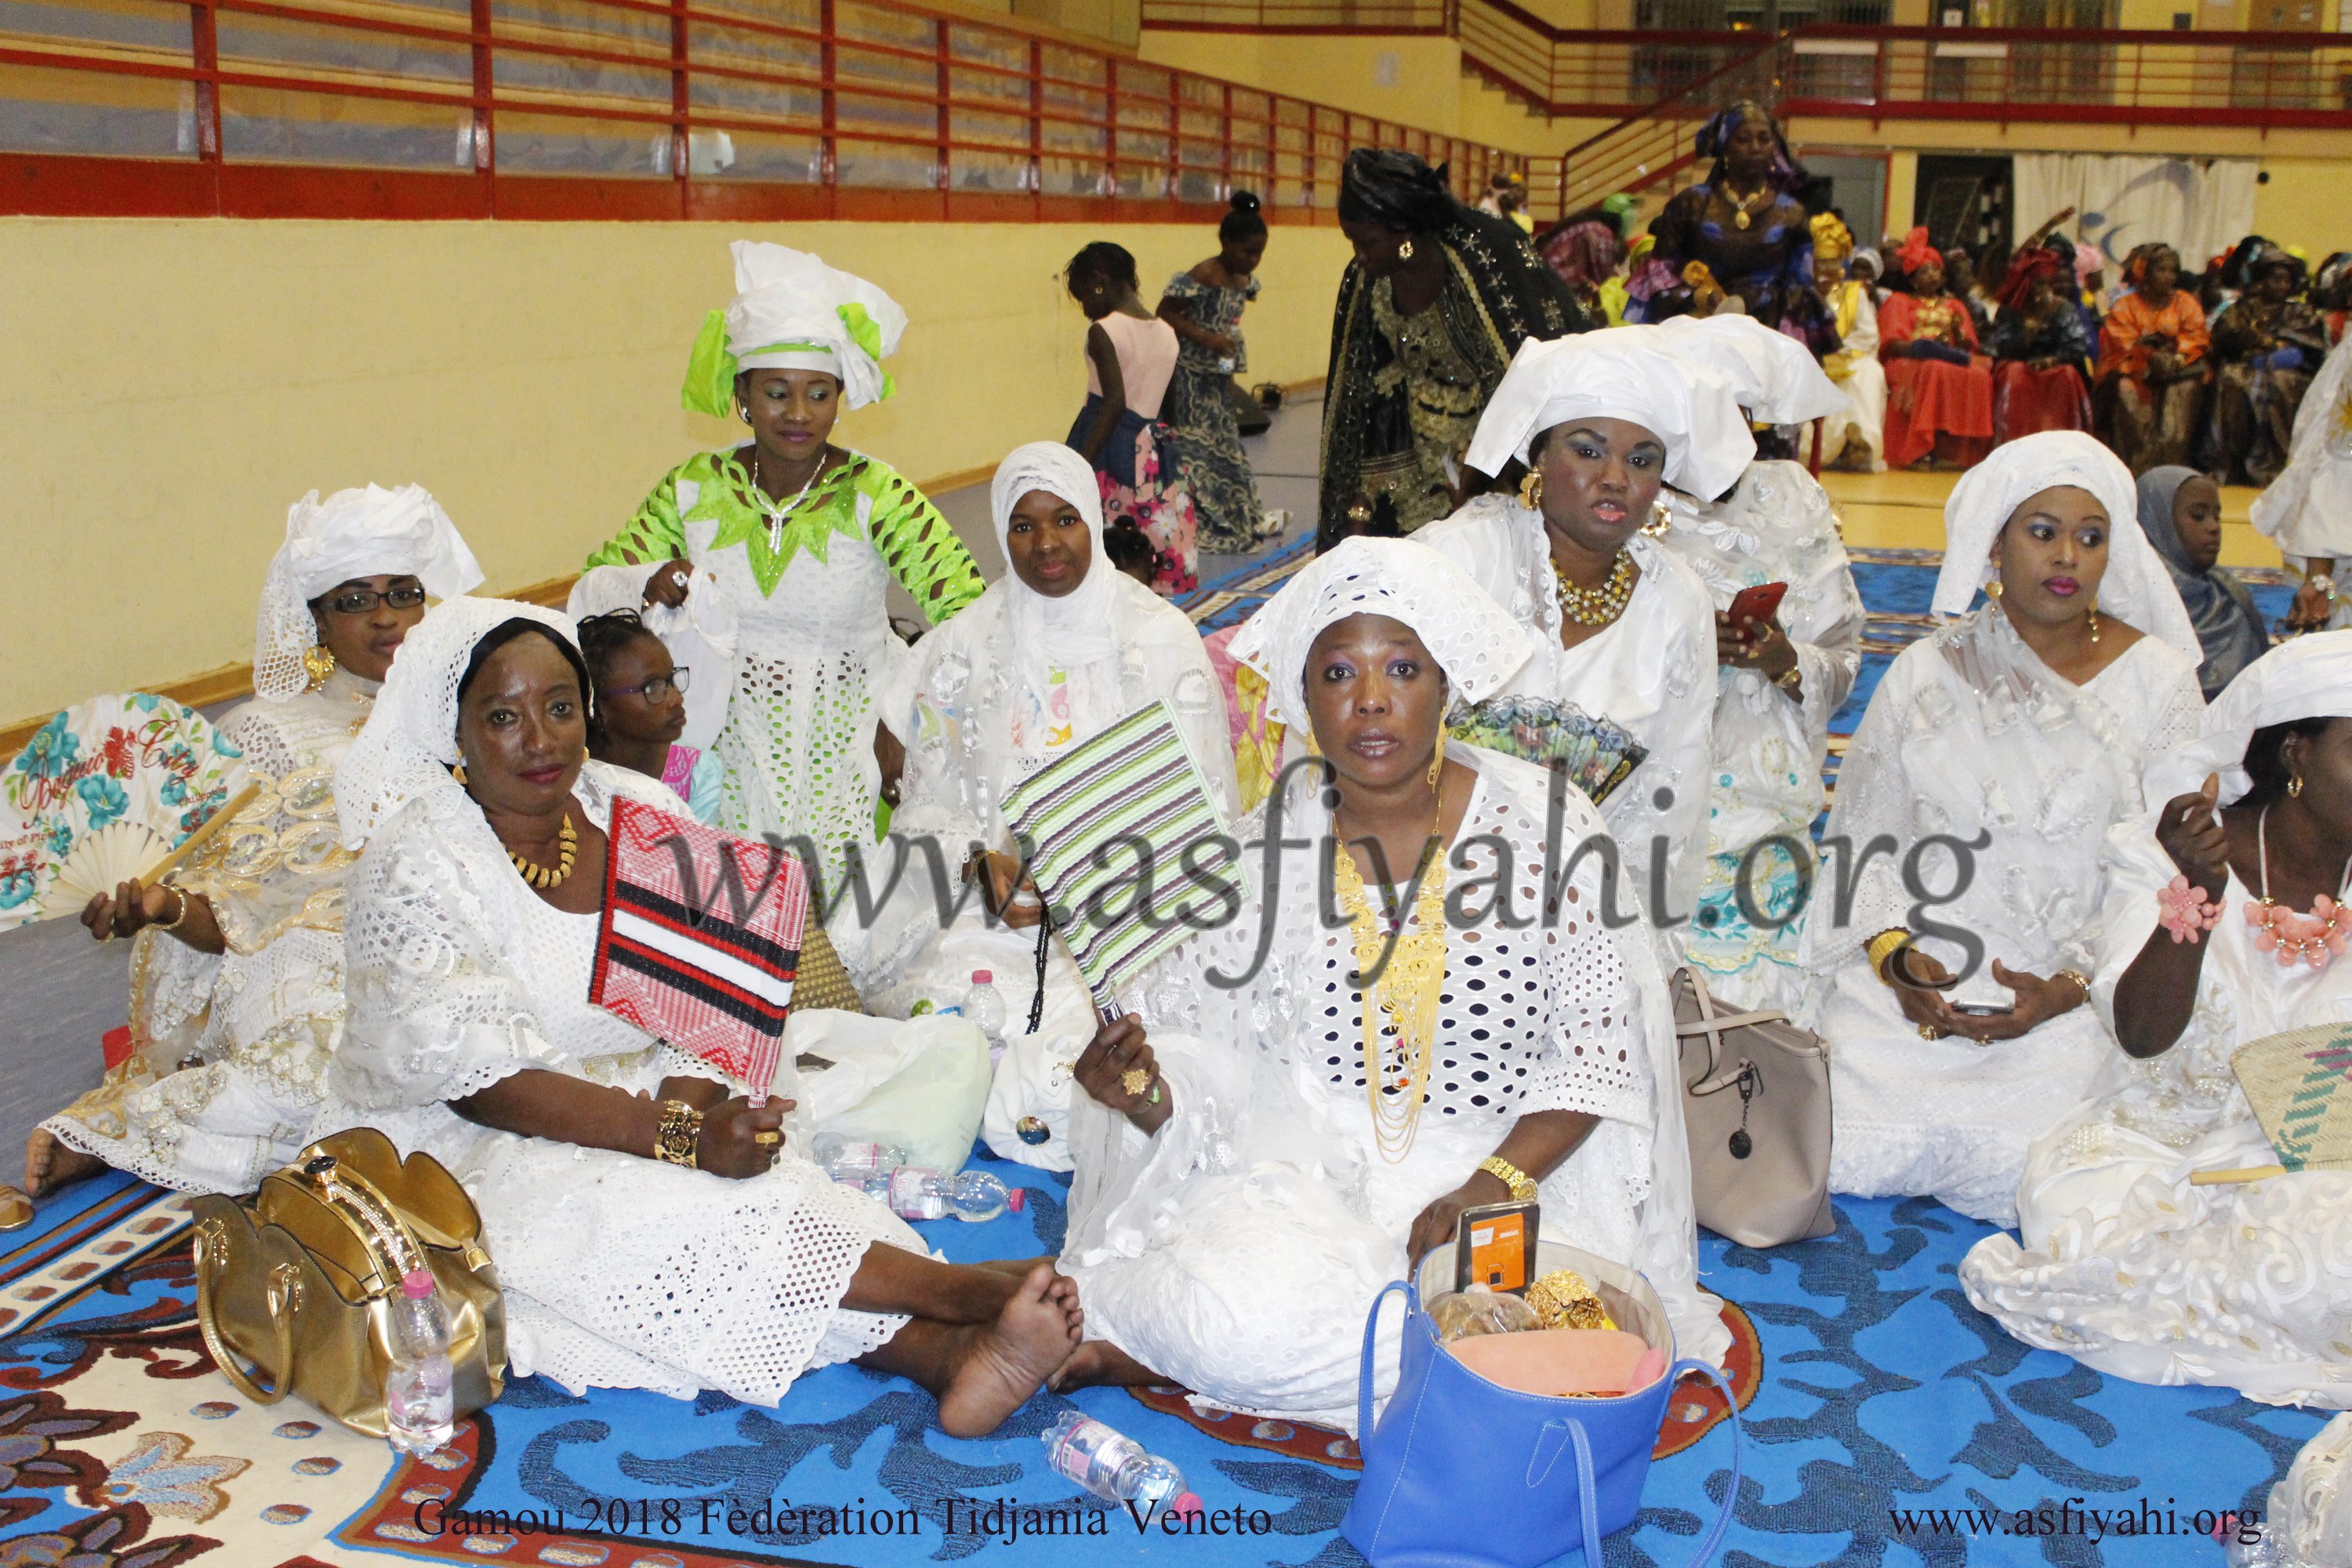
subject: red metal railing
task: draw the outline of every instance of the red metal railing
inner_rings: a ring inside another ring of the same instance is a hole
[[[2352,129],[2352,37],[2336,34],[2130,32],[2053,29],[1957,29],[1808,26],[1768,41],[1752,35],[1716,35],[1717,47],[1692,59],[1713,68],[1554,159],[1533,159],[1528,171],[1533,214],[1545,221],[1620,190],[1639,192],[1675,176],[1695,162],[1694,132],[1715,110],[1744,97],[1773,103],[1783,118],[1932,119],[2119,124]],[[1747,53],[1716,65],[1731,37],[1748,40]]]
[[[845,0],[89,0],[0,11],[0,212],[271,216],[779,218],[848,216],[1013,219],[1087,216],[1144,220],[1206,216],[1237,186],[1259,191],[1271,217],[1327,218],[1349,148],[1396,145],[1449,163],[1465,195],[1525,160],[1495,149],[1052,39],[897,5]]]

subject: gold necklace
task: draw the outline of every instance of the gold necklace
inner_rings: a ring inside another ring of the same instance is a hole
[[[1763,188],[1751,196],[1740,196],[1734,194],[1726,186],[1723,194],[1730,200],[1736,210],[1735,224],[1738,229],[1745,230],[1751,226],[1749,202],[1761,201],[1768,205],[1772,195],[1772,188],[1768,181]]]
[[[1621,546],[1608,578],[1599,588],[1587,589],[1571,582],[1560,568],[1556,557],[1552,561],[1558,603],[1564,617],[1580,626],[1601,626],[1612,624],[1623,611],[1633,590],[1635,563],[1629,551]]]
[[[1398,936],[1378,986],[1361,999],[1365,1085],[1376,1144],[1385,1163],[1402,1163],[1414,1144],[1428,1074],[1445,966],[1444,855],[1436,840],[1443,816],[1442,783],[1430,839],[1435,849],[1423,851],[1428,866],[1413,909],[1413,926]],[[1335,891],[1350,924],[1358,974],[1369,973],[1378,962],[1386,939],[1352,854],[1342,841],[1334,856]],[[1392,1082],[1383,1082],[1380,1019],[1384,1013],[1397,1041],[1398,1068]]]
[[[535,864],[512,850],[508,850],[510,861],[528,884],[541,890],[549,890],[560,886],[572,871],[575,863],[578,834],[567,813],[562,821],[559,837],[559,865],[552,868]]]

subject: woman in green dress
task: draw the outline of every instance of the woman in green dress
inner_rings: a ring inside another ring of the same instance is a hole
[[[753,439],[733,449],[697,454],[667,474],[618,534],[590,557],[589,565],[646,565],[645,603],[677,605],[692,592],[725,594],[738,619],[736,682],[715,750],[724,764],[718,824],[731,832],[810,838],[814,864],[835,886],[850,848],[873,844],[883,777],[897,745],[877,724],[876,697],[905,647],[887,625],[887,584],[899,582],[934,626],[978,596],[985,584],[953,530],[915,487],[882,462],[829,441],[839,411],[876,403],[894,390],[879,362],[894,351],[908,318],[883,291],[809,255],[771,244],[737,241],[735,303],[709,316],[697,342],[683,396],[689,410],[740,417]]]
[[[1255,194],[1236,190],[1218,227],[1221,252],[1171,279],[1156,312],[1179,336],[1179,358],[1163,408],[1163,417],[1176,430],[1197,515],[1199,550],[1230,553],[1249,550],[1259,535],[1262,511],[1230,393],[1234,377],[1247,370],[1246,350],[1239,326],[1244,306],[1258,297],[1257,269],[1267,245],[1267,228]]]

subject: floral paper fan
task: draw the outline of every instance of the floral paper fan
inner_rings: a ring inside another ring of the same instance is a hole
[[[1589,714],[1571,701],[1505,694],[1478,704],[1457,704],[1446,718],[1447,730],[1456,739],[1564,772],[1597,807],[1646,758],[1646,751],[1630,732],[1608,719]]]
[[[144,877],[222,808],[240,754],[225,735],[194,710],[167,699],[142,693],[97,698],[57,713],[0,772],[0,930],[80,911],[92,895],[132,877]]]

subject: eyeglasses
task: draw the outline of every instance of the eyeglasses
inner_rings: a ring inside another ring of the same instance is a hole
[[[599,695],[607,699],[639,695],[649,703],[658,703],[666,700],[673,692],[682,694],[691,689],[690,668],[678,667],[667,676],[657,676],[631,688],[600,689]]]
[[[355,590],[336,594],[326,600],[327,607],[335,613],[346,615],[358,615],[371,613],[381,604],[396,610],[411,609],[423,605],[428,595],[422,586],[401,586],[379,593],[372,590]]]

